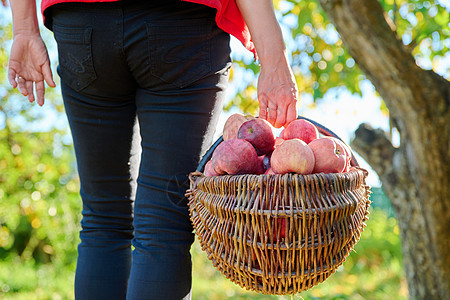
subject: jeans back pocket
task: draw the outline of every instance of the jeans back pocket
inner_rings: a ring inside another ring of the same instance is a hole
[[[85,88],[97,78],[94,67],[91,47],[92,31],[91,27],[78,28],[74,27],[65,27],[57,24],[53,24],[53,29],[54,35],[58,48],[58,56],[59,62],[58,73],[63,83],[69,86],[78,92]]]
[[[210,50],[210,43],[212,28],[211,20],[189,20],[189,22],[154,22],[146,24],[148,39],[148,43],[151,73],[155,76],[167,83],[173,84],[177,87],[182,88],[189,85],[205,76],[211,71]]]

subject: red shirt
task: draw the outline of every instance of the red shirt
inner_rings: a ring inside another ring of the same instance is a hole
[[[201,4],[217,9],[215,20],[219,28],[232,35],[242,42],[243,45],[256,56],[256,53],[254,45],[251,39],[250,33],[246,24],[234,0],[181,0],[183,1]],[[42,14],[44,15],[44,23],[45,19],[44,11],[49,7],[58,3],[71,2],[108,2],[119,1],[117,0],[42,0],[41,7]]]

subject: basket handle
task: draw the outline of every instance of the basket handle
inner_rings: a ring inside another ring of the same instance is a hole
[[[213,153],[216,148],[223,140],[223,136],[220,136],[216,141],[206,152],[200,161],[198,166],[196,170],[198,172],[203,172],[205,166],[212,156]],[[332,131],[326,127],[319,123],[308,118],[299,115],[297,119],[303,119],[308,121],[315,125],[318,129],[319,133],[326,136],[330,136],[338,139],[345,144],[346,144],[343,140]],[[351,166],[359,166],[359,165],[352,151],[351,152],[352,157],[351,160]]]

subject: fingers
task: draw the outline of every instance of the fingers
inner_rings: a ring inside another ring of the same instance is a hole
[[[292,86],[289,90],[285,90],[284,97],[280,97],[282,100],[278,104],[279,109],[275,126],[276,128],[280,128],[282,126],[286,127],[288,124],[297,118],[297,112],[298,94],[296,86]]]
[[[269,101],[268,107],[267,120],[270,123],[275,127],[277,116],[277,108],[276,103],[272,102],[274,101]]]
[[[279,128],[285,125],[286,121],[286,108],[285,108],[282,106],[278,106],[276,120],[274,126],[275,128]]]
[[[278,112],[276,121],[274,127],[279,128],[283,126],[285,127],[291,122],[297,119],[297,101],[293,102],[291,100],[291,102],[286,105],[288,106],[278,106]]]
[[[16,88],[17,86],[16,77],[16,73],[14,69],[10,68],[8,70],[8,78],[9,82],[13,88]]]
[[[47,61],[42,67],[42,73],[44,77],[45,82],[51,87],[55,87],[56,85],[54,81],[53,80],[52,72],[50,66],[49,62]]]
[[[8,79],[10,83],[14,88],[17,87],[20,93],[28,98],[29,102],[34,102],[37,98],[37,103],[41,106],[44,104],[45,86],[44,80],[35,82],[26,80],[22,77],[16,77],[17,75],[14,70],[9,69],[8,74]],[[53,88],[55,85],[51,75],[51,70],[50,72],[50,84],[53,84]]]
[[[266,120],[270,123],[276,128],[279,128],[286,125],[297,117],[296,113],[296,102],[291,101],[281,102],[277,102],[273,100],[269,100],[265,95],[259,96],[259,117]]]
[[[297,97],[293,94],[283,96],[279,96],[272,98],[270,98],[265,95],[259,97],[259,102],[260,106],[259,117],[265,119],[270,123],[276,128],[281,128],[279,127],[285,126],[297,118]]]
[[[36,82],[35,86],[36,90],[37,103],[41,106],[44,104],[45,86],[44,81],[38,81],[40,82]]]
[[[277,114],[277,106],[276,102],[274,102],[270,94],[268,94],[265,92],[258,92],[258,100],[260,104],[260,117],[266,120],[271,124],[274,125],[275,123],[276,118]]]
[[[31,81],[26,81],[25,85],[26,85],[27,92],[28,96],[28,100],[31,102],[34,102],[35,98],[34,99],[33,82]]]
[[[28,91],[26,87],[26,82],[24,78],[23,77],[19,77],[17,78],[18,88],[19,92],[24,96],[28,96]]]
[[[262,96],[260,96],[259,99],[259,118],[261,118],[265,120],[267,120],[267,101],[266,97]]]
[[[17,86],[21,94],[27,97],[30,102],[34,102],[37,98],[37,103],[41,106],[44,104],[45,86],[44,80],[33,83],[35,82],[31,81],[27,81],[23,78],[18,76],[17,81]],[[16,81],[14,78],[14,82]],[[35,92],[34,90],[35,87]]]
[[[283,126],[285,127],[291,122],[297,118],[297,99],[290,99],[285,102],[277,103],[276,110],[274,109],[275,114],[271,115],[272,109],[269,101],[269,113],[268,121],[276,128],[280,128]],[[274,120],[273,122],[270,120]]]
[[[286,114],[286,118],[285,123],[283,126],[286,126],[291,122],[297,119],[297,101],[294,103],[292,103],[288,106]]]

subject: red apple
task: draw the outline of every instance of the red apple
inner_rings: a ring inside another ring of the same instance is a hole
[[[231,115],[226,121],[224,125],[223,134],[223,139],[226,140],[233,138],[237,138],[237,134],[240,127],[243,123],[247,121],[247,118],[243,115],[238,113],[234,113],[236,114]]]
[[[276,137],[275,139],[274,148],[275,148],[285,141],[284,139],[280,137]]]
[[[339,173],[343,172],[347,162],[347,156],[345,151],[343,147],[333,139],[327,138],[320,138],[310,142],[308,145],[314,153],[315,161],[313,173],[319,173],[321,172],[326,173]]]
[[[266,120],[260,119],[255,118],[247,121],[242,124],[238,131],[238,138],[247,140],[254,146],[258,155],[263,155],[273,150],[275,139],[272,129],[270,125]]]
[[[232,138],[233,139],[226,140],[220,143],[214,151],[211,159],[215,171],[219,174],[250,174],[254,173],[258,162],[256,151],[252,145],[247,141],[242,139]]]
[[[264,175],[275,175],[276,173],[272,170],[274,169],[271,168],[267,169],[264,173]]]
[[[204,175],[207,176],[216,176],[220,175],[215,170],[211,160],[209,160],[206,164],[204,170]]]
[[[288,126],[281,132],[280,137],[286,140],[296,138],[303,140],[307,144],[313,140],[319,138],[319,133],[316,127],[310,122],[306,120],[302,119],[297,119],[288,124]]]
[[[263,156],[258,156],[258,160],[255,172],[255,174],[259,175],[264,173],[266,170],[264,163],[265,155],[261,155]]]
[[[304,141],[294,138],[296,139],[290,139],[285,141],[281,144],[273,151],[271,159],[271,165],[274,172],[278,174],[283,174],[292,172],[300,174],[309,174],[313,171],[314,167],[315,160],[314,155],[312,151]]]
[[[346,164],[343,171],[344,172],[350,171],[349,170],[351,166],[350,161],[351,163],[352,155],[351,148],[346,144],[342,141],[334,137],[325,137],[333,140],[337,143],[341,145],[341,146],[344,150],[346,154]]]

